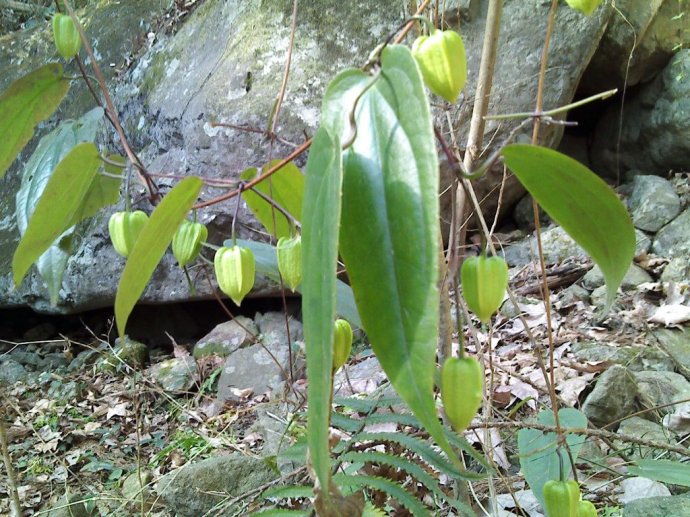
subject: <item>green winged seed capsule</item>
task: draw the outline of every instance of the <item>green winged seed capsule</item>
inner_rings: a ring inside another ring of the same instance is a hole
[[[418,64],[424,80],[429,89],[449,102],[454,103],[464,87],[467,79],[467,66],[465,48],[462,38],[457,32],[449,30],[448,31],[434,30],[430,36],[419,36],[412,45],[412,54]]]
[[[580,492],[578,484],[573,480],[567,481],[561,481],[551,480],[546,482],[543,489],[545,511],[547,517],[578,517],[580,496]]]
[[[208,232],[206,226],[202,224],[184,220],[178,228],[172,239],[172,251],[180,267],[183,267],[194,260],[200,253],[202,245],[207,240]]]
[[[81,46],[81,40],[77,29],[72,19],[69,15],[59,14],[55,14],[52,20],[52,24],[54,40],[55,45],[59,54],[66,60],[71,59],[77,55]]]
[[[489,258],[482,256],[466,258],[461,269],[461,280],[463,295],[469,309],[475,313],[482,323],[487,323],[491,317],[500,307],[508,285],[508,268],[504,259],[496,256]]]
[[[283,279],[290,289],[294,292],[297,287],[301,282],[302,278],[301,236],[297,235],[292,238],[283,237],[279,239],[276,248],[278,268]]]
[[[455,430],[460,433],[467,428],[476,414],[482,402],[484,379],[484,369],[476,359],[469,357],[462,358],[450,358],[445,361],[441,371],[441,396],[446,416]]]
[[[238,307],[244,298],[251,290],[254,284],[255,278],[255,259],[251,250],[247,248],[242,248],[238,246],[231,247],[222,247],[216,252],[214,260],[214,267],[217,281],[221,291],[230,297]]]
[[[578,511],[577,517],[597,517],[597,512],[596,508],[592,502],[583,500],[579,500]]]
[[[334,339],[333,362],[333,371],[337,370],[344,365],[350,355],[353,339],[353,332],[351,327],[347,320],[339,319],[334,322]]]
[[[566,0],[566,3],[573,9],[581,12],[587,16],[590,16],[597,8],[602,2],[602,0]]]
[[[148,221],[148,215],[142,211],[137,210],[133,212],[116,212],[110,217],[108,227],[112,244],[117,253],[126,258],[132,250],[141,232]]]

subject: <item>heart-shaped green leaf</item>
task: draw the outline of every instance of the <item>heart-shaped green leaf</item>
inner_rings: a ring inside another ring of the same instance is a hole
[[[364,328],[381,365],[395,388],[435,440],[452,459],[456,459],[438,420],[433,391],[439,312],[438,269],[439,234],[438,167],[435,141],[428,104],[419,72],[409,50],[402,46],[390,46],[383,51],[381,79],[361,97],[356,113],[357,135],[352,146],[344,155],[343,208],[340,245]]]
[[[587,428],[587,417],[581,412],[572,408],[564,408],[558,412],[560,426],[566,434],[565,437],[570,449],[570,456],[565,450],[561,451],[561,460],[557,451],[558,439],[555,432],[545,432],[534,429],[521,429],[518,434],[518,445],[521,469],[533,493],[543,506],[543,486],[547,481],[560,479],[561,466],[566,477],[571,470],[570,458],[576,460],[580,449],[584,443],[586,436],[567,433],[568,428],[583,429]],[[555,426],[554,413],[550,410],[542,410],[537,417],[537,423],[549,426]]]
[[[304,175],[293,162],[289,162],[275,173],[267,180],[257,184],[254,188],[271,199],[298,220],[302,213],[302,203],[305,179]],[[242,191],[242,196],[253,213],[270,234],[278,238],[291,236],[290,223],[282,213],[274,208],[270,203],[251,190]],[[245,170],[239,178],[246,181],[252,180],[259,173],[255,167]],[[267,167],[274,165],[278,161],[273,161]]]

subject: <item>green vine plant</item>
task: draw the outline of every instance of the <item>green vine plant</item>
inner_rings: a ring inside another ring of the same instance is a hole
[[[472,509],[465,503],[453,497],[439,483],[438,476],[443,475],[452,480],[480,480],[493,471],[484,458],[461,436],[449,429],[444,429],[444,433],[453,446],[466,453],[472,465],[471,469],[459,470],[425,438],[424,428],[417,418],[408,412],[395,411],[404,404],[397,396],[374,395],[369,397],[336,397],[333,402],[335,410],[331,413],[331,428],[349,438],[340,441],[332,448],[334,478],[346,497],[363,487],[368,488],[368,500],[357,504],[365,509],[362,515],[377,515],[367,513],[367,504],[390,511],[402,508],[414,515],[424,516],[437,512],[450,510],[462,515],[473,515]],[[254,515],[309,515],[309,511],[296,508],[307,506],[314,488],[309,484],[269,488],[260,495],[264,507]],[[292,461],[294,465],[304,465],[306,444],[305,440],[300,440],[279,455],[278,461]],[[369,432],[367,428],[386,424],[401,428],[405,432]]]
[[[269,501],[308,497],[319,516],[378,514],[376,493],[396,501],[414,515],[430,515],[427,507],[403,487],[411,479],[447,507],[472,516],[468,501],[450,496],[433,477],[442,473],[455,480],[475,479],[492,473],[485,460],[460,437],[481,404],[487,365],[467,356],[461,345],[459,358],[445,356],[440,382],[435,381],[441,300],[441,269],[456,264],[438,260],[444,249],[439,230],[439,168],[437,142],[455,165],[459,182],[466,186],[500,158],[553,220],[562,226],[602,269],[608,288],[607,310],[634,256],[635,236],[628,212],[608,185],[585,166],[555,150],[507,141],[482,165],[457,159],[434,127],[427,89],[453,104],[465,85],[467,66],[462,38],[457,32],[440,30],[423,18],[427,32],[409,47],[401,43],[418,18],[408,20],[371,54],[365,67],[342,71],[329,84],[323,97],[320,125],[314,136],[285,158],[269,164],[261,171],[248,168],[223,196],[199,200],[204,186],[219,183],[200,177],[185,177],[163,196],[127,141],[83,28],[67,2],[54,23],[56,46],[64,59],[75,58],[91,91],[97,97],[78,53],[83,45],[105,102],[78,122],[82,134],[68,138],[62,133],[68,120],[38,143],[50,149],[50,160],[41,164],[45,185],[24,202],[22,236],[12,260],[14,283],[18,286],[35,263],[56,302],[74,227],[119,200],[123,176],[126,212],[114,215],[109,224],[113,245],[127,260],[116,294],[115,313],[118,334],[125,335],[128,317],[170,244],[181,267],[197,260],[207,235],[204,227],[187,218],[195,210],[240,195],[280,246],[238,240],[232,227],[232,238],[215,251],[214,269],[219,288],[238,305],[251,289],[257,272],[301,292],[308,384],[306,452],[302,457],[312,482],[309,486],[278,488],[262,495]],[[65,76],[61,63],[50,63],[14,82],[0,97],[0,178],[32,137],[37,124],[53,114],[67,93],[72,79]],[[411,414],[374,411],[368,401],[333,399],[333,374],[344,352],[334,353],[338,316],[363,329],[389,381]],[[519,440],[524,475],[541,502],[546,482],[566,480],[582,440],[570,430],[587,427],[581,412],[569,408],[558,411],[551,379],[553,410],[540,415],[541,424],[555,425],[556,433],[525,430]],[[487,324],[501,302],[507,286],[506,266],[485,234],[486,248],[478,259],[464,262],[461,280],[466,306]],[[127,157],[112,156],[94,146],[92,126],[105,117],[115,129]],[[129,182],[142,182],[155,209],[147,217],[131,211]],[[543,112],[540,93],[535,113],[503,115],[526,120],[512,134],[532,123],[537,128],[572,105]],[[376,420],[404,426],[403,434],[367,433],[363,425]],[[567,0],[572,7],[588,14],[598,7],[600,0]],[[47,253],[62,254],[61,269],[41,267]],[[362,421],[332,410],[334,402],[366,415]],[[331,428],[346,430],[352,438],[332,445]],[[435,387],[438,383],[450,430],[440,418]],[[309,149],[304,173],[291,161]],[[347,269],[349,285],[337,278],[339,259]],[[553,1],[548,27],[548,43],[557,1]],[[380,474],[387,470],[405,474],[389,479]],[[468,457],[480,468],[466,467]],[[539,91],[543,90],[544,58]],[[420,5],[419,16],[430,2]]]

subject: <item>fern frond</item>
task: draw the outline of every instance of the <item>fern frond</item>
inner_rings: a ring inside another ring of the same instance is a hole
[[[465,471],[461,472],[456,469],[453,465],[426,441],[419,438],[401,433],[379,432],[381,433],[361,433],[352,438],[358,441],[377,441],[397,443],[416,454],[431,466],[443,473],[453,478],[460,479],[481,479],[486,476]],[[334,449],[335,454],[342,452],[348,446],[349,442],[340,442]]]
[[[308,517],[311,513],[308,511],[300,510],[278,509],[269,509],[265,510],[261,510],[257,512],[251,514],[251,517]]]
[[[390,423],[422,429],[423,427],[416,417],[409,414],[391,413],[387,412],[383,413],[374,413],[362,418],[354,418],[334,411],[331,415],[331,425],[347,432],[352,433],[356,433],[362,430],[366,426],[374,424]]]
[[[311,486],[282,486],[280,487],[274,487],[268,489],[261,494],[261,499],[276,499],[299,498],[308,498],[314,496],[313,487]]]
[[[457,500],[443,492],[434,477],[417,464],[404,458],[376,451],[369,451],[367,452],[348,452],[340,456],[340,460],[344,461],[361,462],[369,462],[388,465],[406,472],[420,482],[433,494],[447,503],[455,509],[468,515],[473,516],[474,512],[465,504]]]
[[[398,405],[404,405],[404,402],[398,397],[361,398],[355,397],[334,397],[334,404],[346,407],[358,412],[365,413],[373,411],[378,407],[388,407]]]
[[[362,517],[386,517],[386,513],[382,510],[374,506],[369,502],[367,502],[362,513]]]
[[[307,451],[307,447],[306,440],[300,440],[279,452],[277,456],[280,459],[286,461],[291,461],[298,465],[303,465],[306,463]]]
[[[349,476],[347,475],[337,474],[333,479],[336,484],[341,487],[357,488],[368,487],[385,493],[391,498],[397,501],[402,505],[416,517],[426,517],[431,516],[424,505],[399,485],[386,479],[374,476],[360,475]]]

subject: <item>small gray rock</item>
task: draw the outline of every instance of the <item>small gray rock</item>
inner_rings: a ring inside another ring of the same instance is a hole
[[[625,479],[621,483],[624,493],[618,498],[621,503],[626,504],[632,501],[651,497],[670,496],[671,494],[666,486],[658,482],[642,477],[634,477]]]
[[[287,346],[270,348],[261,344],[257,344],[238,350],[227,358],[218,382],[218,395],[221,401],[238,401],[237,391],[250,389],[255,396],[267,393],[278,386],[286,379],[289,366],[288,361]]]
[[[649,345],[640,347],[628,346],[623,347],[615,345],[593,341],[575,342],[571,347],[571,351],[576,360],[584,362],[601,362],[606,361],[624,366],[633,372],[650,370],[657,371],[672,371],[674,367],[674,362],[669,356],[656,347]]]
[[[578,284],[572,284],[561,292],[560,292],[555,306],[559,309],[569,307],[581,302],[589,303],[589,291]]]
[[[690,382],[681,375],[671,371],[642,371],[635,373],[635,376],[640,394],[640,399],[643,405],[650,407],[668,404],[690,398]],[[674,408],[672,406],[658,410],[663,414],[672,413]]]
[[[659,256],[668,258],[683,257],[687,260],[690,255],[690,208],[685,210],[677,217],[663,228],[657,233],[653,243],[652,249],[655,254]]]
[[[658,443],[665,444],[671,444],[675,443],[676,438],[674,434],[665,429],[660,425],[656,423],[637,416],[623,420],[620,424],[617,433],[621,435],[631,436]],[[652,447],[642,445],[619,442],[619,448],[628,450],[629,455],[633,458],[649,458],[661,451]]]
[[[622,517],[678,517],[690,515],[690,496],[685,494],[676,496],[667,496],[653,497],[635,500],[625,505]]]
[[[635,257],[648,253],[652,245],[651,238],[644,232],[636,228],[635,231],[636,240]]]
[[[288,336],[286,328],[286,319],[284,314],[280,312],[268,312],[264,314],[258,313],[255,317],[255,322],[261,335],[261,340],[263,344],[270,345],[280,344],[287,346],[288,340]],[[303,341],[304,337],[303,332],[303,328],[301,322],[292,317],[288,317],[290,332],[290,342]]]
[[[79,399],[83,392],[83,384],[75,381],[64,382],[56,379],[51,381],[47,391],[47,397],[60,403],[65,402],[72,402]]]
[[[199,380],[199,374],[196,362],[192,356],[181,358],[173,358],[154,365],[152,366],[151,371],[152,375],[158,384],[165,390],[171,392],[180,392],[189,391]]]
[[[620,419],[638,410],[638,388],[633,374],[626,367],[615,365],[601,374],[594,388],[585,400],[582,410],[595,425],[603,426]]]
[[[126,477],[122,485],[121,491],[124,498],[128,501],[131,508],[136,508],[140,513],[143,503],[144,511],[149,512],[153,507],[156,499],[153,495],[149,486],[152,476],[150,472],[144,471],[140,473],[135,471]]]
[[[673,360],[676,368],[686,379],[690,380],[690,328],[686,327],[680,330],[672,329],[657,329],[652,334],[658,343],[661,349],[665,351]]]
[[[621,286],[623,290],[633,289],[640,285],[640,284],[653,281],[652,277],[642,268],[635,264],[631,264],[622,281]],[[588,289],[592,290],[598,287],[605,285],[603,273],[599,267],[596,265],[586,273],[582,280],[583,285]]]
[[[48,517],[91,517],[97,514],[94,503],[91,497],[77,494],[64,495],[54,506],[52,510],[49,512]]]
[[[644,175],[634,177],[632,192],[628,204],[634,225],[639,229],[651,232],[656,232],[676,217],[680,211],[680,199],[670,181],[659,176]]]
[[[592,305],[598,308],[602,308],[605,304],[607,299],[607,287],[604,285],[598,287],[592,291],[590,298]],[[614,307],[616,307],[615,302],[614,303]]]
[[[26,370],[23,365],[12,359],[7,359],[0,364],[0,383],[4,383],[8,385],[12,385],[16,383],[25,381],[28,375]]]
[[[289,351],[285,317],[283,313],[269,312],[264,314],[257,314],[255,319],[260,335],[261,342],[238,350],[227,357],[218,384],[218,393],[220,401],[238,401],[237,391],[249,389],[256,395],[280,391],[284,382],[289,380],[290,358],[293,362],[292,369],[295,379],[300,378],[304,367],[304,360],[300,345],[303,338],[302,324],[294,318],[289,319],[291,355]]]
[[[117,338],[115,342],[115,347],[113,351],[105,354],[98,364],[99,370],[113,372],[120,369],[125,365],[136,369],[143,368],[149,357],[148,347],[144,344],[131,339],[127,335],[122,338]]]
[[[222,323],[218,325],[209,333],[198,341],[194,347],[193,354],[194,358],[198,359],[213,354],[217,355],[224,358],[231,354],[240,348],[250,345],[259,333],[259,331],[253,320],[245,316],[236,316],[233,320]]]
[[[665,267],[659,279],[663,282],[686,283],[684,284],[690,283],[690,259],[685,256],[679,257],[672,258],[668,264]]]
[[[168,508],[178,517],[196,517],[207,514],[222,517],[234,516],[240,508],[236,504],[225,508],[222,504],[235,497],[240,496],[277,478],[279,473],[265,460],[234,454],[225,456],[215,457],[185,466],[162,477],[156,485],[156,490]]]
[[[334,393],[336,396],[345,397],[353,395],[357,393],[370,393],[384,381],[386,377],[377,358],[372,356],[352,366],[346,366],[337,372],[334,379]]]
[[[43,364],[42,358],[35,352],[30,352],[25,349],[16,349],[9,354],[9,357],[15,361],[30,369],[40,370]]]

